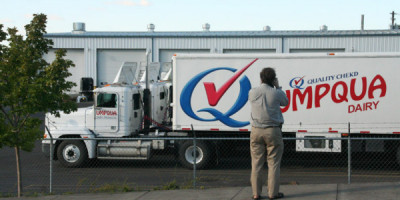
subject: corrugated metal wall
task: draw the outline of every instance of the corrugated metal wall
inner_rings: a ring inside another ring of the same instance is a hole
[[[284,41],[284,52],[289,53],[291,49],[345,49],[345,52],[400,52],[400,36],[369,36],[359,37],[353,36],[355,37],[314,37],[306,38],[308,37],[286,38]]]
[[[303,49],[311,49],[327,51],[332,50],[332,51],[359,52],[400,52],[400,35],[386,36],[375,35],[377,36],[327,36],[329,37],[319,36],[308,37],[304,36],[294,37],[295,36],[287,37],[283,36],[279,37],[187,37],[55,37],[51,38],[54,42],[54,48],[79,49],[84,49],[85,67],[85,73],[81,77],[93,77],[96,84],[97,80],[97,53],[98,49],[133,49],[131,50],[143,49],[152,51],[151,59],[155,62],[160,62],[160,51],[164,49],[172,49],[203,50],[212,53],[219,53],[244,50],[250,52],[249,50],[263,50],[274,51],[277,53],[299,52]]]
[[[54,43],[53,48],[80,49],[84,49],[85,67],[85,74],[82,75],[82,77],[91,77],[94,79],[94,83],[97,83],[97,59],[98,50],[109,49],[130,49],[134,50],[143,49],[151,49],[152,44],[150,38],[104,38],[100,37],[96,38],[82,37],[83,38],[67,37],[57,37],[52,39]]]

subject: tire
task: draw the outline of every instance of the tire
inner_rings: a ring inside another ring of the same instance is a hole
[[[84,165],[88,160],[88,155],[87,150],[85,144],[81,141],[64,141],[58,146],[57,151],[57,155],[58,159],[63,166],[68,167],[80,167]]]
[[[203,169],[209,167],[212,162],[211,161],[215,160],[214,155],[211,150],[211,145],[205,142],[201,141],[197,141],[196,144],[196,169]],[[193,141],[184,141],[179,147],[179,159],[181,164],[186,168],[193,169],[194,165],[193,166],[194,156],[194,148]]]

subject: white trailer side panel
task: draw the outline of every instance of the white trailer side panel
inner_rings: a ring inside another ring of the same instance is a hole
[[[195,130],[212,130],[229,131],[250,130],[250,106],[247,102],[247,95],[250,87],[257,87],[260,83],[259,73],[263,67],[271,67],[275,68],[280,84],[289,97],[290,103],[287,107],[283,108],[285,121],[283,131],[290,132],[305,130],[309,132],[348,131],[348,122],[351,122],[351,132],[394,133],[400,132],[400,120],[397,116],[400,106],[399,102],[400,98],[400,79],[396,76],[400,75],[400,54],[396,53],[377,54],[337,53],[336,55],[320,54],[291,54],[270,55],[266,54],[244,55],[179,55],[174,58],[174,105],[173,128],[177,130],[188,130],[192,124]],[[233,77],[253,61],[256,61],[235,79]],[[214,105],[209,101],[213,99],[219,101]],[[209,87],[207,93],[205,84]],[[215,89],[211,88],[214,83]],[[233,82],[229,83],[230,78]]]

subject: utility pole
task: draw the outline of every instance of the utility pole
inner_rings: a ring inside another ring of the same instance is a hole
[[[391,20],[392,24],[391,22],[391,28],[394,29],[395,29],[395,22],[394,24],[395,20],[395,16],[397,13],[396,14],[393,10],[390,14],[391,14]]]
[[[364,28],[364,14],[362,14],[361,17],[361,29],[363,32]]]

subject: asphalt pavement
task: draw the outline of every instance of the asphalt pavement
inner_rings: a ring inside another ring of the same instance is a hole
[[[281,190],[286,196],[282,199],[293,200],[376,200],[400,200],[400,182],[385,182],[383,183],[368,183],[346,184],[321,184],[299,185],[282,185]],[[229,187],[227,188],[219,188],[199,190],[194,190],[190,189],[186,190],[174,190],[152,191],[131,192],[123,193],[96,193],[82,194],[60,195],[54,195],[35,197],[23,197],[18,199],[64,200],[79,200],[83,199],[98,200],[155,200],[185,200],[189,199],[196,200],[223,200],[227,199],[232,200],[244,200],[251,199],[251,187]],[[8,200],[19,198],[2,198]],[[264,186],[263,191],[268,190]]]

